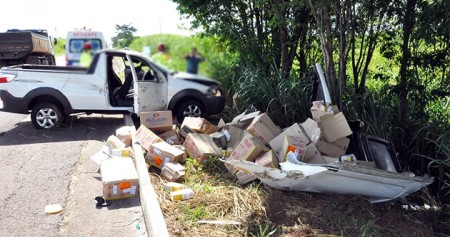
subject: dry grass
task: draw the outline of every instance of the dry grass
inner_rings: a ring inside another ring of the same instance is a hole
[[[288,237],[305,236],[433,236],[430,226],[437,218],[436,213],[409,213],[392,204],[374,205],[359,197],[343,195],[333,195],[283,191],[267,188],[258,182],[254,182],[244,187],[238,185],[233,175],[229,174],[221,161],[212,158],[201,165],[193,159],[189,159],[183,164],[187,169],[185,180],[179,181],[195,191],[195,195],[193,199],[185,201],[171,201],[169,193],[164,190],[163,184],[167,182],[156,173],[151,172],[150,177],[155,189],[158,194],[161,207],[171,236],[284,236]],[[199,220],[238,221],[240,225],[199,224]],[[417,218],[421,219],[422,225],[417,225]]]
[[[195,160],[188,159],[185,165],[187,169],[186,178],[182,183],[194,190],[195,194],[194,198],[190,200],[177,202],[171,201],[168,193],[164,190],[163,185],[165,181],[158,174],[152,173],[151,178],[153,184],[159,196],[161,208],[165,216],[169,231],[172,236],[247,236],[249,229],[253,226],[258,225],[267,220],[264,196],[264,189],[261,189],[257,183],[244,187],[236,185],[231,175],[227,173],[221,161],[210,159],[203,165],[198,164]],[[201,220],[238,221],[241,225],[225,225],[203,224],[196,223]]]

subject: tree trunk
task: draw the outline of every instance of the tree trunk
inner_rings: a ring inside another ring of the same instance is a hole
[[[400,73],[400,82],[399,86],[400,92],[399,94],[400,100],[398,118],[398,122],[397,126],[404,131],[407,120],[407,116],[408,100],[407,102],[408,90],[407,86],[408,84],[408,69],[410,58],[409,44],[410,38],[415,21],[415,9],[417,1],[415,0],[407,0],[406,5],[406,10],[403,22],[402,55]],[[405,137],[401,136],[399,141],[401,145],[404,143],[404,138]]]

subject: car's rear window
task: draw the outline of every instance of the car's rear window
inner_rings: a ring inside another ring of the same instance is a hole
[[[69,49],[70,53],[81,53],[83,49],[83,45],[86,43],[90,43],[92,47],[92,52],[95,53],[101,50],[102,48],[102,44],[100,39],[71,39],[69,43]]]

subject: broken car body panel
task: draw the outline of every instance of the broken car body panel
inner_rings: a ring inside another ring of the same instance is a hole
[[[405,196],[422,188],[432,183],[434,179],[426,176],[422,177],[418,177],[411,173],[395,173],[373,168],[363,166],[350,162],[338,162],[331,164],[318,165],[305,163],[300,165],[287,162],[280,164],[281,169],[269,168],[251,162],[234,160],[226,162],[245,172],[253,174],[265,184],[273,188],[277,189],[293,191],[301,191],[323,193],[332,193],[358,195],[366,197],[372,203],[376,203],[388,201],[396,198]]]

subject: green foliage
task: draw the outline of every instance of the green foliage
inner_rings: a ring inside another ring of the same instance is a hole
[[[228,48],[224,46],[214,37],[189,36],[169,35],[153,35],[149,36],[141,37],[136,38],[130,46],[131,49],[138,51],[143,51],[143,47],[146,46],[150,47],[152,54],[156,52],[157,44],[162,43],[166,46],[166,51],[170,54],[171,58],[170,62],[164,65],[176,71],[186,71],[186,64],[185,56],[190,53],[192,47],[196,47],[206,60],[199,64],[199,74],[204,75],[219,81],[226,90],[229,91],[233,82],[237,76],[233,69],[235,54],[228,52]]]
[[[137,31],[137,29],[131,25],[131,23],[127,25],[125,24],[121,25],[117,25],[117,23],[115,27],[116,29],[116,36],[112,37],[112,42],[115,48],[122,48],[129,47],[132,42],[134,38],[133,34]]]
[[[309,102],[311,97],[311,83],[307,80],[301,80],[297,77],[293,75],[288,79],[284,79],[280,72],[268,75],[263,72],[256,69],[247,68],[242,74],[235,92],[240,98],[241,104],[236,105],[241,111],[245,108],[253,107],[258,110],[263,111],[268,113],[275,123],[283,127],[289,126],[293,123],[306,120],[310,115],[309,110],[310,106]]]
[[[268,237],[275,236],[278,230],[278,228],[273,226],[269,224],[265,224],[263,225],[259,225],[257,230],[256,233],[251,233],[250,236],[255,237]]]
[[[57,41],[57,45],[53,44],[54,55],[56,56],[60,56],[65,54],[65,49],[66,39],[64,38],[58,38]]]

